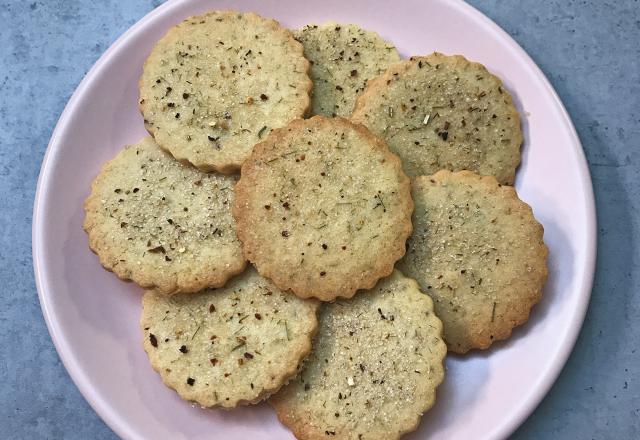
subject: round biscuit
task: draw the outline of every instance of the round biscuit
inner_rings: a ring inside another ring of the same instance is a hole
[[[349,116],[353,109],[356,98],[364,89],[368,80],[381,74],[392,64],[400,61],[400,55],[393,45],[383,40],[377,33],[365,30],[354,24],[327,23],[323,25],[308,25],[300,30],[294,32],[295,38],[303,44],[305,57],[311,62],[310,76],[313,82],[311,105],[311,114],[329,116]]]
[[[237,177],[203,173],[190,166],[181,164],[160,149],[149,136],[138,143],[127,147],[105,166],[93,182],[91,194],[85,201],[84,228],[88,235],[90,248],[98,255],[103,267],[125,280],[132,280],[144,288],[155,289],[160,293],[193,292],[209,287],[220,287],[232,276],[241,272],[246,266],[231,210],[234,199],[234,187]]]
[[[263,18],[253,13],[241,13],[230,11],[216,11],[187,19],[170,30],[155,46],[145,63],[140,82],[140,106],[147,130],[153,135],[159,145],[181,161],[187,161],[204,171],[232,172],[237,170],[250,153],[253,145],[263,139],[273,128],[285,125],[289,120],[303,116],[309,105],[309,94],[312,84],[308,76],[309,62],[304,58],[302,45],[294,40],[290,31],[281,27],[275,20]]]
[[[468,61],[463,56],[449,56],[436,53],[428,56],[412,58],[389,68],[385,73],[369,82],[365,90],[358,99],[351,119],[365,125],[375,134],[386,140],[390,149],[401,157],[405,172],[412,178],[422,175],[430,175],[442,169],[475,171],[479,174],[495,176],[501,184],[514,184],[515,171],[520,162],[520,149],[523,140],[519,117],[510,95],[504,88],[500,79],[493,75],[481,64]]]
[[[141,322],[144,348],[148,355],[152,366],[161,376],[165,384],[176,391],[183,399],[195,402],[204,407],[222,407],[227,408],[257,403],[276,391],[295,374],[301,362],[311,350],[312,341],[317,329],[316,313],[319,303],[314,300],[303,300],[281,291],[251,268],[220,289],[208,289],[192,295],[166,296],[147,291],[144,296]]]
[[[527,321],[531,308],[540,300],[547,275],[546,257],[548,252],[543,240],[543,226],[535,220],[530,206],[521,201],[512,187],[499,185],[494,177],[483,177],[468,171],[451,173],[443,170],[432,176],[421,176],[413,182],[412,193],[416,207],[413,215],[414,231],[407,244],[407,254],[397,265],[406,275],[416,279],[424,291],[434,299],[436,315],[444,322],[444,337],[451,352],[464,353],[473,348],[486,349],[495,341],[509,338],[513,328]]]
[[[396,271],[389,277],[380,281],[373,290],[358,293],[352,300],[324,304],[320,314],[318,335],[314,347],[300,375],[271,398],[270,402],[275,408],[279,419],[301,440],[311,440],[331,438],[357,440],[367,439],[394,440],[417,428],[422,414],[434,405],[436,389],[445,376],[443,363],[447,350],[442,338],[442,322],[434,315],[432,299],[420,292],[416,282]]]
[[[409,180],[402,171],[400,161],[382,142],[362,126],[354,124],[345,119],[316,116],[307,120],[295,120],[283,129],[274,130],[265,141],[257,145],[249,159],[243,164],[241,177],[236,188],[236,202],[233,210],[238,226],[238,235],[243,244],[245,256],[256,265],[258,271],[284,290],[291,290],[300,297],[314,297],[327,301],[340,297],[351,297],[358,289],[374,287],[377,280],[392,273],[394,263],[405,253],[405,242],[411,231],[411,213],[413,209]]]

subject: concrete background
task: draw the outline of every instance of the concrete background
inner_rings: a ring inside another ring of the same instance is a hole
[[[599,226],[598,266],[592,299],[586,321],[575,349],[560,378],[540,406],[515,434],[514,439],[640,439],[640,273],[634,269],[640,262],[638,246],[640,195],[640,7],[639,1],[524,1],[472,0],[472,4],[492,18],[522,45],[551,80],[571,115],[582,140],[589,163],[596,194]],[[74,0],[30,1],[0,1],[0,287],[0,437],[22,439],[111,439],[116,437],[83,399],[65,371],[55,351],[43,321],[34,284],[30,245],[32,205],[40,164],[51,133],[63,107],[88,69],[118,36],[160,2],[151,0],[103,1]]]

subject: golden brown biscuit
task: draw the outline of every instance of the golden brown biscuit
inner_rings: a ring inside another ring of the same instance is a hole
[[[436,315],[443,321],[445,341],[452,352],[464,353],[473,348],[485,349],[495,341],[509,338],[513,328],[527,321],[531,308],[540,300],[547,275],[546,257],[548,252],[543,240],[543,227],[534,218],[531,208],[520,200],[512,187],[502,186],[492,177],[482,177],[468,171],[458,172],[441,171],[432,176],[416,178],[412,192],[416,207],[413,217],[414,231],[408,243],[406,256],[397,264],[399,269],[419,282],[423,290],[434,299]]]
[[[303,116],[309,105],[309,95],[312,85],[308,75],[309,63],[303,56],[303,49],[288,30],[283,28],[274,20],[263,18],[255,14],[229,11],[215,11],[187,19],[173,28],[156,44],[145,64],[140,81],[140,106],[147,128],[158,144],[179,160],[190,162],[201,170],[228,173],[237,170],[250,153],[253,145],[263,139],[273,128],[282,126],[294,118]]]
[[[311,114],[316,115],[348,117],[351,113],[357,96],[364,90],[368,80],[381,74],[392,64],[400,61],[400,56],[395,47],[381,38],[377,33],[365,30],[354,24],[327,23],[323,25],[308,25],[295,33],[295,38],[303,44],[305,57],[312,63],[310,75],[313,82]]]
[[[243,164],[241,177],[236,188],[236,201],[233,212],[238,224],[238,232],[246,257],[255,264],[259,272],[284,290],[291,290],[301,298],[314,297],[327,301],[340,297],[350,297],[359,289],[373,287],[378,279],[391,273],[394,263],[405,253],[405,241],[411,231],[411,213],[413,208],[409,180],[402,171],[399,159],[389,151],[384,143],[372,135],[363,127],[341,118],[330,119],[317,116],[307,120],[295,120],[282,129],[274,130],[265,141],[257,145],[249,159]]]
[[[281,291],[251,268],[228,283],[224,288],[207,290],[191,295],[162,296],[149,291],[144,294],[141,323],[144,346],[153,367],[161,376],[166,385],[176,390],[181,397],[205,407],[217,406],[227,408],[259,402],[280,388],[290,377],[294,376],[299,365],[309,352],[317,327],[316,313],[319,302],[312,300],[303,300]]]
[[[160,149],[148,136],[136,144],[127,147],[105,165],[92,184],[92,192],[85,202],[84,228],[88,235],[90,248],[98,255],[103,266],[124,280],[132,280],[144,288],[155,289],[160,293],[193,292],[209,287],[220,287],[232,276],[241,272],[246,264],[236,232],[235,221],[231,215],[236,177],[217,174],[205,174],[190,166],[181,164]]]
[[[333,438],[358,440],[367,439],[393,440],[408,432],[415,430],[423,413],[433,406],[436,389],[443,379],[446,347],[442,339],[442,324],[433,312],[433,304],[428,296],[419,291],[417,283],[396,271],[391,276],[380,281],[373,290],[358,293],[353,299],[323,305],[318,335],[313,350],[299,376],[270,399],[281,421],[301,440]]]
[[[520,161],[520,148],[523,140],[518,113],[509,94],[503,87],[501,80],[489,72],[480,64],[468,61],[463,56],[449,56],[436,53],[428,56],[412,58],[389,68],[384,74],[370,81],[358,99],[351,119],[365,125],[375,134],[386,140],[390,149],[402,158],[404,171],[412,178],[422,175],[430,175],[441,169],[474,171],[482,175],[493,175],[501,184],[513,184],[516,169]]]

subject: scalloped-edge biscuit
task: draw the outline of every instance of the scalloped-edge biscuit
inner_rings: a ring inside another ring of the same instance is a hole
[[[444,325],[444,337],[450,351],[464,353],[473,348],[486,349],[495,341],[509,338],[513,328],[527,321],[532,307],[540,300],[547,275],[546,259],[548,251],[543,241],[543,227],[534,217],[531,207],[519,199],[513,187],[499,185],[494,177],[483,177],[468,171],[454,173],[443,170],[432,176],[421,176],[414,181],[412,192],[416,207],[413,215],[414,231],[407,244],[407,254],[397,265],[406,275],[416,279],[424,291],[433,298],[436,313]]]
[[[436,389],[445,376],[443,363],[447,350],[442,338],[442,323],[434,314],[432,300],[420,291],[416,282],[396,271],[389,277],[380,281],[374,289],[358,293],[353,299],[323,305],[317,339],[301,374],[268,401],[275,407],[279,419],[301,440],[316,440],[329,438],[356,440],[393,440],[417,428],[422,414],[434,405]]]
[[[232,172],[237,170],[250,153],[253,145],[263,139],[274,128],[283,126],[292,119],[303,116],[309,106],[312,83],[308,76],[309,62],[304,58],[302,45],[294,39],[290,31],[281,27],[275,20],[263,18],[253,13],[242,13],[231,11],[215,11],[187,19],[170,30],[154,47],[144,66],[140,82],[140,106],[147,130],[153,135],[157,143],[180,161],[187,161],[204,171]]]
[[[97,254],[103,267],[125,280],[132,280],[144,288],[155,289],[160,293],[194,292],[207,287],[220,287],[232,276],[241,272],[246,266],[231,210],[234,199],[234,187],[237,177],[203,173],[190,166],[181,164],[160,149],[149,136],[136,144],[128,146],[106,164],[93,182],[90,196],[86,199],[84,228],[88,235],[90,248]]]
[[[368,80],[381,74],[391,65],[400,61],[400,55],[394,46],[383,39],[377,33],[363,29],[354,24],[340,24],[332,22],[321,25],[308,25],[294,32],[295,38],[303,44],[305,57],[311,62],[310,74],[313,84],[311,107],[311,114],[330,116],[349,116],[353,109],[356,98],[364,89]]]
[[[370,81],[356,103],[352,118],[356,122],[364,124],[375,134],[386,140],[390,149],[401,157],[405,172],[412,178],[422,175],[430,175],[442,169],[454,171],[467,170],[496,177],[501,184],[514,184],[515,171],[520,162],[520,150],[523,139],[519,116],[509,93],[504,88],[501,80],[479,63],[471,62],[459,55],[451,56],[435,53],[429,56],[415,57],[393,66],[380,76]]]
[[[316,316],[319,303],[314,300],[303,300],[281,291],[272,283],[258,275],[254,269],[249,269],[220,289],[209,289],[192,295],[164,296],[149,291],[144,294],[141,323],[144,348],[148,355],[152,366],[161,376],[165,384],[176,391],[183,399],[194,402],[204,407],[220,407],[227,408],[257,403],[276,391],[297,372],[298,367],[311,349],[318,322]]]
[[[394,263],[404,255],[406,240],[411,231],[411,216],[413,205],[410,194],[410,181],[402,171],[400,160],[388,150],[385,144],[362,126],[354,124],[345,119],[316,116],[306,120],[295,120],[282,129],[274,130],[265,141],[256,146],[251,156],[243,165],[240,179],[236,187],[236,201],[233,211],[246,258],[255,264],[259,272],[284,290],[291,290],[300,297],[313,297],[327,301],[340,297],[351,297],[358,289],[374,287],[377,280],[392,273]]]

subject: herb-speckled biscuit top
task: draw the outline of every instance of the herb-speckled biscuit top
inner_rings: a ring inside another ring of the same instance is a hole
[[[316,116],[307,120],[297,120],[271,133],[265,141],[257,145],[249,159],[243,164],[241,177],[236,188],[236,201],[233,212],[238,224],[238,232],[246,257],[255,264],[261,274],[271,279],[282,289],[289,289],[301,297],[314,297],[324,300],[353,296],[357,289],[373,287],[378,279],[391,273],[394,263],[405,253],[405,242],[411,230],[411,215],[413,204],[410,194],[410,182],[402,170],[400,160],[388,150],[385,144],[362,126],[354,124],[345,119]]]
[[[253,145],[263,139],[273,128],[282,126],[292,119],[303,116],[309,105],[309,92],[312,85],[307,73],[310,63],[304,58],[301,44],[294,40],[291,32],[283,28],[274,20],[264,18],[252,13],[240,13],[229,11],[217,11],[187,19],[170,30],[155,46],[145,64],[140,83],[140,106],[147,128],[158,144],[178,159],[188,161],[204,171],[214,170],[225,173],[237,170],[250,153]]]
[[[436,53],[428,56],[412,58],[389,68],[384,74],[370,81],[358,99],[351,119],[365,125],[375,134],[386,140],[390,149],[402,158],[404,171],[412,178],[422,175],[430,175],[441,169],[447,169],[452,171],[467,170],[496,177],[501,184],[513,184],[517,167],[520,162],[520,148],[523,140],[518,113],[509,94],[500,80],[480,64],[468,61],[463,56],[449,56]]]
[[[443,170],[432,176],[420,177],[413,182],[413,197],[416,205],[413,217],[414,231],[407,243],[407,254],[398,264],[399,269],[419,282],[423,290],[433,298],[437,315],[443,321],[445,341],[452,352],[464,353],[473,348],[488,348],[494,341],[509,338],[513,328],[527,321],[531,308],[540,300],[547,275],[547,249],[543,241],[543,226],[534,218],[531,208],[519,199],[513,187],[499,185],[495,178],[489,176],[483,177],[468,171],[454,173]]]
[[[303,44],[305,56],[311,63],[311,77],[314,83],[312,94],[311,113],[315,115],[348,117],[351,113],[357,96],[364,90],[368,81],[382,73],[392,64],[400,61],[400,56],[395,47],[381,38],[377,33],[365,30],[354,24],[327,23],[323,25],[308,25],[295,33],[295,38]]]
[[[236,232],[236,225],[231,213],[236,177],[202,172],[188,165],[181,164],[159,148],[152,138],[148,137],[135,144],[127,147],[105,165],[93,183],[91,193],[86,202],[84,227],[88,235],[91,249],[97,253],[103,266],[124,279],[132,280],[144,288],[155,289],[161,293],[194,292],[206,287],[220,287],[230,277],[242,271],[246,264]]]
[[[252,267],[219,289],[207,289],[192,295],[161,296],[149,291],[144,294],[141,322],[144,346],[153,367],[161,376],[166,385],[176,390],[184,399],[196,402],[202,406],[231,408],[236,406],[257,403],[277,390],[296,373],[302,361],[310,351],[317,326],[316,312],[319,304],[316,300],[304,300],[282,291],[258,274]]]
[[[435,400],[435,391],[444,378],[444,362],[446,347],[442,339],[442,323],[434,313],[432,300],[420,291],[416,282],[395,271],[392,275],[382,280],[371,290],[358,293],[354,298],[323,305],[320,315],[319,331],[312,351],[300,375],[271,399],[270,403],[275,407],[279,418],[301,440],[315,440],[331,438],[343,440],[394,440],[416,428],[423,413],[431,407]]]

